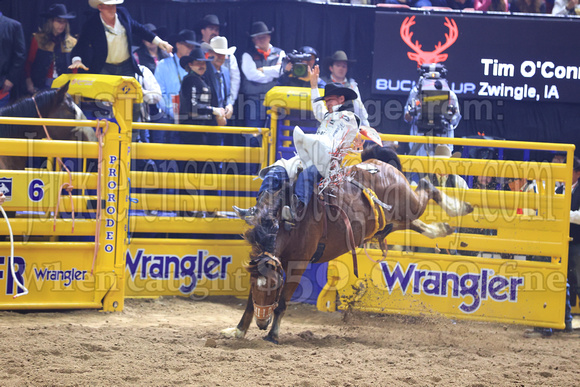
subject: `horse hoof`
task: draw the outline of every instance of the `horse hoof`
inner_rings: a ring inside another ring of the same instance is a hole
[[[269,335],[266,336],[262,339],[269,342],[270,342],[277,345],[279,344],[278,339],[273,337]]]
[[[234,328],[227,328],[223,330],[220,332],[222,336],[232,338],[242,338],[245,336],[245,332],[241,331],[236,327],[232,327]]]
[[[464,208],[465,214],[469,214],[473,212],[474,210],[474,206],[467,202],[464,203]]]

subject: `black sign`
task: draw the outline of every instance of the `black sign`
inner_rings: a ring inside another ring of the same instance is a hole
[[[375,52],[373,64],[373,92],[381,94],[408,94],[419,77],[416,66],[423,63],[442,63],[448,70],[447,78],[451,89],[461,98],[496,98],[526,101],[543,101],[580,102],[580,52],[575,43],[578,33],[579,21],[575,20],[523,17],[458,14],[424,14],[377,12],[375,26]]]

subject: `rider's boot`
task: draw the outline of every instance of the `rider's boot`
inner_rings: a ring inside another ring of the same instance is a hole
[[[232,206],[238,217],[243,220],[248,221],[252,219],[254,217],[255,213],[255,207],[250,207],[252,208],[246,209],[240,208],[234,205],[235,206]]]
[[[290,206],[287,205],[282,208],[282,219],[288,222],[294,223],[302,219],[304,214],[305,205],[302,201],[301,202],[295,194],[292,197]]]

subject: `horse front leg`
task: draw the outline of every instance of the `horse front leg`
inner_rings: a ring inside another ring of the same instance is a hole
[[[272,323],[271,329],[268,334],[264,339],[273,343],[278,344],[279,336],[279,331],[282,319],[284,315],[287,308],[287,303],[291,298],[300,282],[291,281],[293,282],[286,282],[282,291],[282,294],[279,303],[277,307],[274,311],[274,317]],[[305,268],[300,272],[298,279],[300,278],[304,272]]]
[[[254,313],[254,307],[253,302],[252,291],[250,290],[247,303],[246,308],[242,317],[240,321],[236,327],[228,328],[221,331],[222,335],[227,337],[238,338],[240,339],[245,337],[245,335],[252,321]]]

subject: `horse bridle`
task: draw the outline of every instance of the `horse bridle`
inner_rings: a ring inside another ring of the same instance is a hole
[[[257,319],[262,320],[269,318],[273,312],[278,306],[278,301],[281,295],[283,284],[278,287],[276,294],[276,301],[272,304],[264,306],[258,305],[253,299],[254,314]],[[279,268],[283,271],[282,265],[280,259],[274,255],[268,252],[263,253],[275,262],[276,269]]]

